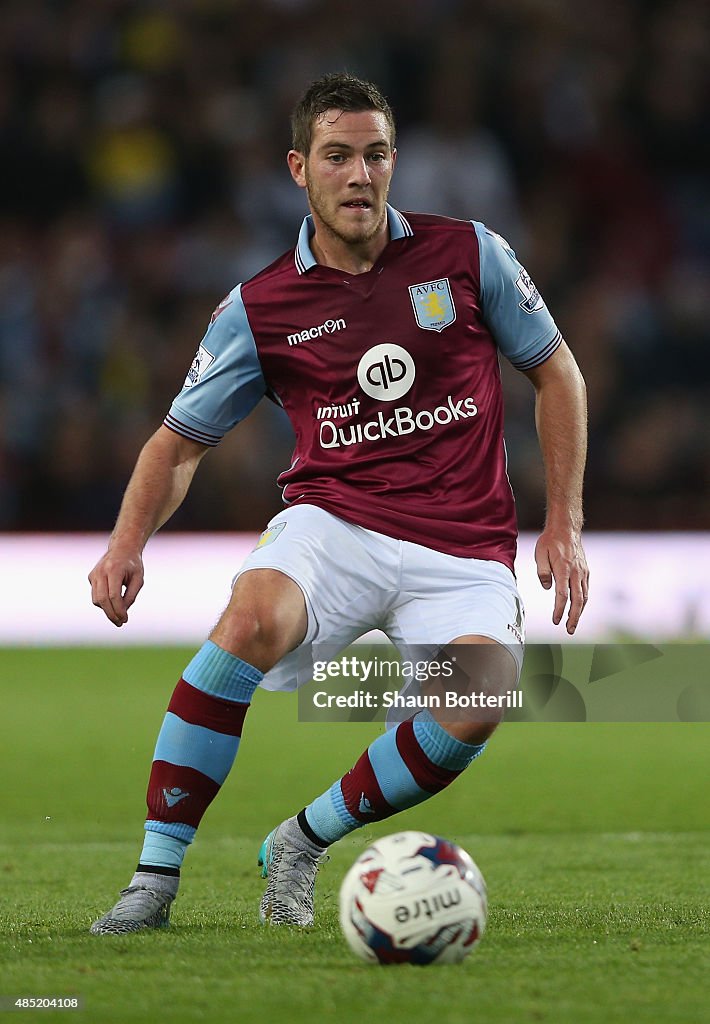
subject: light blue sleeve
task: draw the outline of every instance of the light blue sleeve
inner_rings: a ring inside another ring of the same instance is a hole
[[[518,370],[529,370],[547,360],[561,344],[562,337],[545,303],[526,270],[519,262],[506,240],[479,222],[473,222],[478,241],[480,258],[480,299],[482,315],[500,350]]]
[[[258,357],[255,343],[241,295],[240,284],[217,307],[189,370],[181,392],[176,397],[164,422],[172,430],[207,445],[216,445],[229,430],[248,415],[266,392],[266,385]]]

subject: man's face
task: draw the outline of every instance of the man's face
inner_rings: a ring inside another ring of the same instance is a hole
[[[397,153],[391,147],[389,123],[383,113],[375,111],[353,112],[329,110],[315,121],[309,157],[292,150],[288,156],[289,167],[296,183],[306,188],[310,207],[318,230],[324,228],[341,241],[349,245],[360,245],[377,236],[386,223],[386,202]]]

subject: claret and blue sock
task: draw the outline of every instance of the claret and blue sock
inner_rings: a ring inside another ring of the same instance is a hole
[[[179,874],[185,853],[207,808],[219,791],[231,768],[238,750],[245,716],[254,692],[263,677],[262,672],[208,640],[186,668],[172,696],[157,740],[147,794],[148,815],[145,825],[146,833],[138,867],[131,885],[146,884],[148,875],[152,886],[176,892]]]
[[[157,740],[147,794],[148,811],[143,849],[135,874],[116,905],[90,927],[93,934],[119,934],[168,924],[171,904],[177,893],[182,861],[205,812],[228,775],[239,748],[243,724],[253,693],[263,678],[262,672],[208,640],[188,665],[173,694]],[[473,745],[456,740],[425,710],[375,739],[351,770],[293,818],[283,822],[266,837],[258,859],[269,882],[259,910],[264,922],[307,926],[313,923],[313,890],[318,865],[327,846],[368,822],[378,821],[421,802],[448,786],[484,749],[485,744]]]
[[[324,847],[368,823],[381,820],[424,801],[449,785],[485,749],[485,743],[478,745],[465,743],[451,736],[433,717],[429,711],[423,711],[376,738],[350,771],[299,813],[298,822],[311,843]]]
[[[377,738],[363,754],[351,770],[295,817],[283,822],[267,836],[261,848],[258,861],[269,882],[260,905],[261,920],[273,924],[290,924],[307,928],[314,920],[314,886],[318,867],[328,845],[368,822],[380,820],[423,801],[449,785],[482,750],[484,745],[466,744],[453,737],[426,712],[422,712]]]
[[[142,883],[145,875],[157,876],[159,886],[175,890],[185,853],[205,812],[228,775],[238,751],[245,716],[254,692],[263,677],[262,672],[208,640],[188,665],[172,696],[156,745],[147,795],[148,812],[144,843],[133,884]],[[351,770],[299,813],[297,820],[308,846],[321,849],[369,822],[378,821],[421,802],[448,786],[484,749],[486,744],[467,744],[451,736],[426,710],[376,738]]]

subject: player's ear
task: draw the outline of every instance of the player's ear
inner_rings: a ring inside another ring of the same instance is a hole
[[[298,186],[304,188],[306,187],[306,179],[305,175],[306,157],[298,151],[294,150],[289,150],[287,157],[287,161],[290,172],[293,179]]]

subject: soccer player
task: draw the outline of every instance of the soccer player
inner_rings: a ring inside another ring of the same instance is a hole
[[[482,652],[487,685],[504,690],[516,684],[521,664],[523,615],[513,570],[516,542],[514,501],[506,471],[499,352],[529,377],[535,390],[537,428],[545,467],[547,515],[535,554],[541,586],[554,589],[553,621],[574,632],[587,599],[588,572],[580,538],[586,437],[585,389],[578,367],[530,277],[504,239],[477,222],[397,211],[386,202],[396,158],[393,112],[376,87],[343,73],[314,81],[295,108],[288,165],[295,184],[305,190],[310,208],[294,249],[229,293],[216,309],[179,395],[138,458],[108,548],[90,575],[93,602],[120,628],[143,583],[142,552],[147,540],[181,505],[200,459],[265,396],[284,406],[297,435],[293,462],[281,477],[286,508],[275,516],[239,572],[229,603],[208,639],[183,671],[159,732],[148,787],[144,843],[135,874],[113,908],[90,927],[97,935],[167,925],[186,849],[233,764],[251,697],[257,687],[291,690],[315,643],[340,649],[371,629],[382,629],[399,648],[420,644]],[[316,871],[327,847],[356,828],[415,805],[446,787],[480,754],[497,723],[474,714],[450,723],[425,709],[379,735],[351,769],[268,835],[259,854],[267,884],[260,917],[273,924],[311,925]]]

